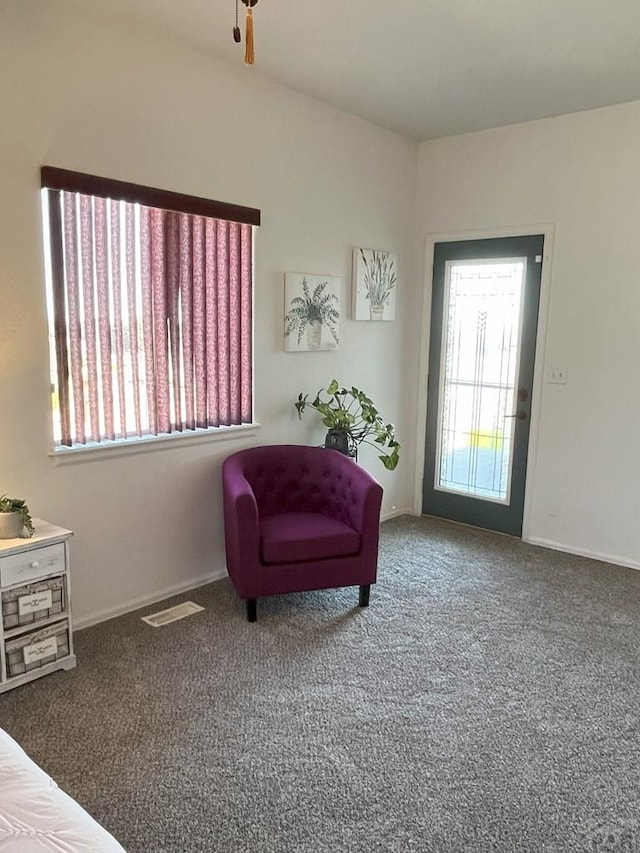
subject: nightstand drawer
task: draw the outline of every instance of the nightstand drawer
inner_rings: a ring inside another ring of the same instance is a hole
[[[0,558],[0,586],[6,587],[33,579],[38,578],[54,573],[61,573],[65,571],[65,548],[63,543],[58,543],[53,545],[32,549],[6,557]]]
[[[32,631],[5,642],[5,649],[7,679],[26,673],[62,658],[68,657],[70,653],[69,625],[66,620],[47,627],[39,631]]]
[[[15,586],[2,592],[2,618],[5,631],[25,625],[33,625],[62,613],[65,608],[65,576],[58,576],[20,586]]]

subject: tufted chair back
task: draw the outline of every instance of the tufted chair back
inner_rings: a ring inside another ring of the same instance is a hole
[[[329,515],[348,524],[354,524],[353,509],[357,501],[353,479],[355,462],[338,452],[317,447],[293,445],[276,445],[252,448],[242,454],[243,473],[250,484],[256,499],[260,518],[285,512],[314,512]]]

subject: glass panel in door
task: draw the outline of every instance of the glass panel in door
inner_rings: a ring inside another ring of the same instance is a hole
[[[513,458],[516,394],[520,356],[520,331],[522,319],[523,292],[526,274],[527,258],[506,258],[497,260],[472,259],[461,261],[446,261],[445,268],[439,414],[434,489],[509,504]]]

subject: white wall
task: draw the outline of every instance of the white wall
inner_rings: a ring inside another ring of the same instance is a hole
[[[388,474],[371,454],[363,462],[385,485],[384,512],[411,505],[413,428],[402,401],[411,395],[414,379],[403,368],[409,349],[408,332],[411,307],[416,144],[267,82],[239,63],[237,69],[175,43],[116,28],[43,0],[3,0],[0,16],[0,491],[27,498],[34,514],[73,529],[73,592],[76,617],[83,621],[210,576],[224,568],[219,482],[220,463],[227,453],[251,443],[320,442],[323,428],[313,414],[299,424],[292,404],[299,391],[314,392],[332,378],[364,387],[387,419],[395,421],[408,450],[396,473]],[[152,453],[59,465],[50,458],[49,376],[40,220],[39,167],[42,163],[260,208],[264,219],[256,240],[255,301],[256,331],[255,358],[256,418],[264,425],[254,437],[168,448]],[[282,347],[284,270],[342,276],[344,317],[339,352],[285,355]],[[364,324],[346,320],[352,246],[397,250],[403,287],[398,294],[399,320],[390,324]]]
[[[531,540],[640,567],[640,491],[637,484],[640,467],[638,369],[640,353],[640,108],[639,102],[552,119],[434,141],[420,145],[417,190],[418,245],[422,259],[426,234],[509,228],[544,223],[555,223],[546,341],[543,345],[543,367],[568,366],[568,385],[542,385],[535,478],[532,490],[529,533]]]

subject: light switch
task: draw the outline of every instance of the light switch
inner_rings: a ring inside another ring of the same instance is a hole
[[[552,384],[567,384],[567,367],[550,367],[548,373],[548,382]]]

